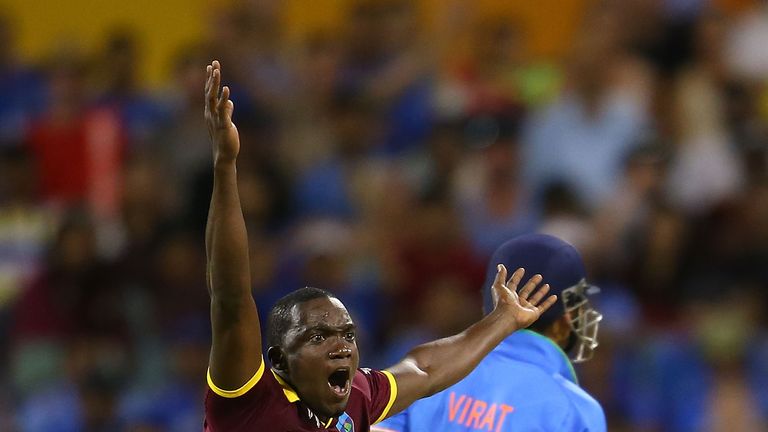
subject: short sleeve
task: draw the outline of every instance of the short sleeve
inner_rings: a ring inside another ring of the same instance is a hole
[[[237,389],[229,390],[222,389],[215,384],[210,373],[210,368],[207,372],[207,382],[211,391],[224,398],[236,398],[244,395],[260,382],[265,370],[265,363],[262,357],[261,363],[258,369],[254,374],[244,385]]]
[[[250,417],[256,414],[264,412],[271,405],[275,398],[279,396],[280,388],[270,373],[264,373],[263,361],[262,366],[252,378],[239,389],[231,390],[225,390],[217,387],[208,374],[208,382],[209,388],[206,393],[205,412],[207,430],[238,430],[244,427]]]
[[[363,368],[356,375],[355,380],[359,382],[359,387],[367,397],[366,399],[367,409],[370,418],[373,424],[380,422],[387,417],[397,395],[397,385],[393,375],[387,371],[380,371]]]

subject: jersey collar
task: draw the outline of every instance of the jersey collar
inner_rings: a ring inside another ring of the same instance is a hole
[[[306,421],[317,426],[319,428],[328,428],[334,425],[337,420],[337,417],[332,417],[325,422],[322,421],[311,409],[301,402],[301,400],[295,390],[272,369],[271,371],[275,378],[282,388],[283,393],[289,403],[300,402],[298,409],[301,417]]]
[[[300,401],[298,394],[292,389],[288,383],[284,380],[272,369],[271,371],[275,378],[282,388],[284,395],[290,403],[297,402],[295,401]]]
[[[549,373],[558,373],[578,386],[578,379],[575,371],[566,353],[555,343],[550,339],[540,334],[533,331],[524,329],[516,332],[509,336],[500,344],[499,348],[504,355],[519,361],[536,365],[537,367],[546,369]]]

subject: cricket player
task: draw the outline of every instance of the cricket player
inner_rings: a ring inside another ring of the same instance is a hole
[[[315,288],[302,288],[289,294],[275,304],[268,317],[267,364],[262,354],[260,322],[251,290],[247,234],[238,193],[236,163],[240,147],[239,135],[232,121],[234,107],[228,86],[221,87],[221,66],[217,60],[207,66],[205,118],[213,144],[214,164],[214,184],[206,231],[207,281],[211,302],[212,342],[207,379],[209,386],[206,396],[204,430],[208,432],[282,432],[317,431],[368,432],[371,425],[405,408],[417,399],[431,395],[455,383],[468,374],[488,352],[515,331],[529,326],[556,302],[556,296],[547,296],[548,285],[540,286],[543,277],[535,274],[517,293],[517,287],[525,272],[520,268],[507,280],[506,268],[500,264],[493,279],[493,311],[458,335],[416,347],[399,363],[383,371],[360,368],[355,326],[342,302],[327,291]]]
[[[582,259],[573,246],[555,237],[533,233],[510,240],[496,250],[490,262],[523,267],[546,278],[553,292],[560,297],[555,305],[528,329],[513,333],[479,363],[476,369],[460,382],[433,396],[417,401],[403,412],[375,426],[372,430],[379,432],[469,431],[518,432],[606,432],[605,416],[599,403],[580,387],[571,362],[588,361],[597,345],[597,333],[601,315],[590,306],[589,296],[599,290],[588,284]],[[486,311],[491,302],[491,293],[488,289],[484,291]],[[492,266],[488,274],[493,277]]]

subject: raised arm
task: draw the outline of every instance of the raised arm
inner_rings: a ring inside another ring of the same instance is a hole
[[[555,303],[557,297],[553,295],[542,301],[549,290],[549,285],[544,285],[531,296],[535,289],[542,279],[540,275],[533,276],[517,294],[517,287],[524,274],[524,269],[518,269],[512,276],[509,281],[505,283],[507,272],[503,265],[499,265],[492,291],[494,295],[495,310],[460,334],[415,347],[400,363],[388,369],[393,375],[397,384],[397,395],[389,416],[406,408],[416,400],[436,393],[458,382],[476,367],[480,360],[510,334],[531,324],[545,311]]]
[[[207,67],[207,79],[205,89],[205,119],[213,146],[214,182],[206,229],[207,284],[211,300],[212,345],[209,363],[210,377],[217,387],[226,390],[237,390],[250,380],[262,366],[261,337],[257,310],[251,292],[247,234],[241,207],[237,185],[236,162],[240,147],[238,131],[232,120],[234,106],[227,86],[221,88],[221,68],[217,60]]]

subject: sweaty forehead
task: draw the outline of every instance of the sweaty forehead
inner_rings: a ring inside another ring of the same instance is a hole
[[[317,298],[295,305],[292,311],[294,319],[294,324],[298,327],[306,328],[321,324],[327,326],[336,327],[346,325],[352,323],[350,316],[341,301],[335,298]]]

